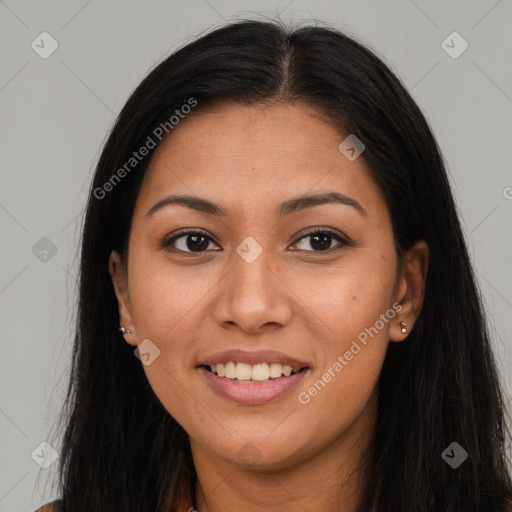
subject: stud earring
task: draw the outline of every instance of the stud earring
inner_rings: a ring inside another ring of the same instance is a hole
[[[399,325],[400,325],[401,329],[401,333],[403,334],[407,333],[407,330],[405,322],[401,321]]]
[[[122,332],[124,334],[132,334],[131,331],[123,326],[120,326],[120,328],[118,330]]]

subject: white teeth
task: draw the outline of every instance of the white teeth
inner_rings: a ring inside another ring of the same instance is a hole
[[[244,363],[237,363],[236,368],[236,378],[239,380],[247,380],[251,379],[252,371],[252,366]]]
[[[259,364],[252,366],[252,380],[263,381],[268,380],[270,373],[268,364],[264,363],[260,364]]]
[[[276,378],[281,376],[282,372],[282,365],[273,363],[273,364],[270,365],[270,377]]]
[[[244,363],[236,363],[231,361],[224,364],[210,365],[211,372],[221,377],[225,377],[229,379],[235,379],[239,381],[264,381],[281,377],[282,375],[289,376],[300,371],[301,367],[292,367],[288,365],[260,363],[255,365],[251,365]]]
[[[237,378],[237,364],[233,362],[227,362],[225,366],[225,377],[230,379],[234,379]]]

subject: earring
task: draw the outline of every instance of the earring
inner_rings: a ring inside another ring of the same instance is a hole
[[[120,328],[118,330],[122,332],[124,334],[132,334],[131,331],[123,326],[120,326]]]
[[[399,325],[400,325],[401,329],[401,333],[403,334],[407,333],[407,330],[405,322],[401,321]]]

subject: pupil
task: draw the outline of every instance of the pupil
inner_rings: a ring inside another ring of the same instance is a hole
[[[323,233],[325,234],[318,234],[312,235],[310,243],[312,247],[316,249],[325,250],[330,248],[330,242],[331,235],[327,233]],[[320,239],[320,243],[318,247],[316,243]]]
[[[205,236],[201,235],[189,235],[187,238],[187,248],[192,251],[197,250],[199,250],[197,252],[201,251],[206,249],[208,245],[208,242]],[[193,243],[191,244],[190,242],[192,239]],[[202,245],[200,241],[200,240],[202,240]]]

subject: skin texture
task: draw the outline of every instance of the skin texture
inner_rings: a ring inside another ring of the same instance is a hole
[[[197,511],[286,511],[306,510],[355,511],[365,477],[364,450],[370,449],[377,404],[377,383],[388,343],[405,340],[421,311],[428,263],[428,246],[422,240],[410,249],[399,269],[390,217],[383,197],[362,157],[350,162],[337,148],[346,136],[322,121],[311,106],[277,103],[264,106],[219,105],[186,117],[159,146],[150,164],[135,207],[128,252],[127,281],[120,256],[113,250],[108,265],[118,300],[121,323],[133,333],[124,335],[126,342],[134,346],[149,338],[160,350],[160,356],[143,369],[158,399],[189,434],[199,484],[195,495]],[[306,362],[311,369],[299,388],[268,404],[240,405],[215,393],[195,366],[211,353],[232,348],[250,350],[273,349]],[[299,403],[297,394],[311,387],[349,348],[358,335],[377,321],[398,302],[402,308],[343,368],[306,404]],[[351,206],[333,203],[318,205],[276,219],[276,209],[284,201],[303,194],[336,191],[355,199],[367,211],[364,216]],[[146,211],[169,194],[186,194],[209,199],[227,210],[226,218],[199,212],[183,206],[169,205],[145,219]],[[192,252],[185,236],[166,249],[160,244],[181,228],[201,228],[213,241],[204,241],[202,253]],[[333,238],[320,245],[304,233],[310,227],[332,228],[353,245],[344,245]],[[250,235],[264,251],[249,265],[235,249]],[[244,462],[238,453],[250,441],[256,448],[258,461]],[[398,322],[404,321],[409,332],[402,335]]]

